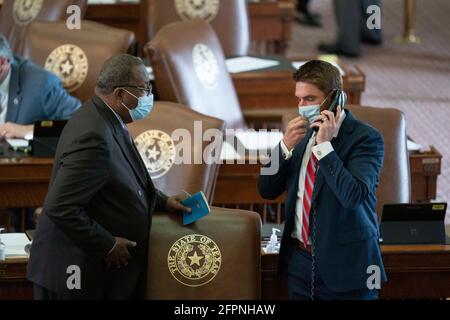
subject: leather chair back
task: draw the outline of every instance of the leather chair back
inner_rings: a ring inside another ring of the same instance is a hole
[[[131,135],[135,138],[135,143],[157,188],[170,195],[179,194],[184,190],[191,194],[202,190],[208,200],[213,200],[215,185],[218,176],[219,168],[218,161],[205,162],[203,155],[208,153],[206,149],[214,146],[219,156],[222,145],[222,139],[217,139],[213,145],[211,141],[203,141],[202,137],[210,128],[222,133],[224,128],[224,121],[203,115],[184,106],[170,102],[155,102],[154,110],[146,119],[132,123],[128,125]],[[180,161],[183,156],[184,162]],[[182,139],[179,136],[187,137]]]
[[[221,46],[213,29],[207,22],[200,19],[174,23],[166,26],[159,31],[152,41],[145,46],[144,50],[151,62],[158,94],[161,100],[172,101],[186,105],[196,111],[225,120],[228,128],[245,128],[245,121],[242,114],[237,96],[232,81],[225,64],[225,60]]]
[[[24,56],[39,65],[56,74],[60,77],[65,88],[74,96],[84,101],[92,97],[98,76],[104,61],[115,54],[128,52],[135,40],[134,33],[124,30],[114,28],[90,21],[83,21],[81,30],[68,30],[65,26],[65,22],[34,22],[29,25],[24,46]]]
[[[407,148],[407,144],[406,125],[404,115],[400,110],[391,108],[382,108],[354,106],[348,106],[345,108],[349,109],[356,118],[378,129],[383,136],[385,147],[385,154],[383,168],[381,174],[379,187],[377,189],[377,212],[380,219],[382,210],[384,204],[393,203],[410,203],[410,177],[409,156]]]
[[[81,18],[84,18],[87,7],[87,0],[4,0],[0,14],[0,32],[2,32],[8,40],[12,49],[15,54],[22,55],[23,53],[23,43],[27,25],[33,21],[59,21],[63,20],[67,17],[67,8],[71,5],[77,5],[81,10]]]
[[[213,207],[209,215],[191,225],[183,226],[181,220],[181,216],[159,213],[154,214],[149,243],[149,259],[147,276],[146,299],[170,300],[198,300],[227,300],[231,299],[242,300],[253,300],[260,299],[261,283],[261,223],[260,216],[254,212]]]
[[[228,0],[224,1],[216,0],[204,0],[200,1],[184,0],[150,0],[149,7],[148,24],[150,39],[163,27],[170,23],[185,20],[190,20],[194,18],[202,19],[210,23],[218,36],[226,57],[247,55],[250,39],[249,22],[247,4],[247,0]]]

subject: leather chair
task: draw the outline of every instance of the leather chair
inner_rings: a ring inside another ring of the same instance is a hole
[[[234,86],[225,64],[225,58],[219,41],[212,27],[205,21],[198,19],[194,20],[174,23],[163,27],[152,40],[145,46],[144,51],[151,62],[155,79],[156,89],[161,100],[174,101],[186,105],[199,112],[225,120],[228,128],[246,128],[250,126],[263,126],[268,122],[281,122],[282,115],[286,111],[278,109],[274,110],[269,109],[245,111],[245,118],[241,110]]]
[[[407,139],[405,118],[403,113],[399,109],[353,106],[345,107],[350,110],[356,118],[378,129],[384,138],[385,148],[385,154],[383,168],[381,174],[379,186],[377,189],[377,211],[379,219],[381,219],[382,208],[384,204],[393,203],[409,203],[411,200],[411,190],[409,157],[407,147]]]
[[[409,159],[407,145],[406,125],[404,115],[400,110],[391,108],[380,108],[351,105],[347,105],[345,108],[351,111],[356,118],[370,125],[379,130],[384,139],[385,155],[379,185],[376,192],[377,198],[377,213],[380,221],[384,204],[395,203],[409,203],[411,200],[411,190]],[[285,128],[289,121],[299,114],[292,113],[285,116],[283,122]]]
[[[253,300],[260,299],[261,285],[261,221],[259,215],[254,212],[213,207],[209,215],[191,225],[183,226],[181,222],[181,216],[164,213],[154,213],[149,243],[149,259],[147,276],[146,299],[164,300],[168,299],[172,300],[218,300]]]
[[[94,93],[97,78],[104,61],[115,54],[128,52],[135,40],[134,33],[126,30],[118,29],[89,21],[83,21],[81,30],[68,30],[65,26],[65,22],[34,22],[29,25],[24,46],[24,56],[34,62],[43,66],[48,70],[58,75],[61,79],[65,88],[73,95],[83,101],[89,99]]]
[[[225,1],[215,0],[203,0],[200,5],[195,4],[190,0],[149,0],[148,7],[148,31],[151,39],[161,28],[170,23],[195,18],[203,19],[209,22],[215,31],[220,41],[226,57],[246,55],[249,47],[250,38],[249,23],[247,4],[247,0],[229,0]]]
[[[214,161],[210,164],[205,163],[203,156],[206,147],[212,147],[211,142],[202,139],[205,132],[210,129],[215,129],[222,133],[224,129],[224,121],[198,113],[182,105],[170,102],[155,102],[154,109],[150,116],[143,120],[132,123],[128,125],[130,132],[156,186],[167,194],[174,195],[186,191],[191,194],[202,190],[209,201],[213,199],[215,186],[219,170],[218,161]],[[185,152],[189,150],[190,154],[186,157],[190,164],[185,162],[175,161],[175,155],[181,155],[181,145]],[[191,135],[191,141],[184,141],[174,134],[174,130],[181,130]],[[220,152],[222,145],[222,139],[213,142],[216,150]],[[201,159],[201,165],[194,161],[197,153],[197,160]],[[180,148],[178,153],[175,144]]]
[[[81,10],[81,18],[84,18],[87,7],[87,0],[4,0],[0,14],[0,30],[7,38],[14,53],[22,56],[23,50],[23,42],[27,25],[33,21],[59,21],[64,20],[67,16],[66,10],[68,6],[73,5],[79,6]]]

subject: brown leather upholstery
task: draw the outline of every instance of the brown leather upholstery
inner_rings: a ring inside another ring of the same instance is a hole
[[[23,42],[27,25],[33,21],[57,21],[64,20],[67,16],[66,11],[68,6],[73,5],[78,5],[81,10],[81,18],[83,18],[87,7],[87,0],[4,0],[0,14],[0,30],[6,37],[9,41],[12,50],[17,54],[22,55],[23,51]]]
[[[128,125],[130,132],[135,139],[136,145],[144,160],[155,184],[159,189],[170,195],[180,194],[183,190],[192,194],[201,190],[203,191],[208,200],[212,200],[219,169],[219,163],[206,164],[203,157],[204,149],[212,143],[208,141],[195,144],[196,138],[201,140],[205,132],[209,129],[216,129],[222,132],[224,128],[224,121],[203,115],[178,104],[169,102],[155,102],[154,109],[148,118]],[[184,144],[191,152],[190,163],[174,164],[169,155],[182,154],[176,151],[174,144],[179,145],[184,142],[174,135],[174,130],[187,130],[191,135],[191,140]],[[219,139],[215,148],[220,152],[223,140]],[[201,125],[201,132],[194,132],[195,120],[197,126]],[[194,163],[196,153],[201,160],[201,164]],[[151,150],[161,152],[156,156]]]
[[[248,50],[250,38],[247,0],[228,0],[224,1],[216,0],[204,0],[200,1],[184,0],[149,0],[149,20],[148,24],[150,39],[164,26],[170,23],[179,21],[192,19],[192,17],[204,19],[210,22],[216,33],[219,39],[226,57],[246,55]]]
[[[377,213],[380,218],[383,205],[389,203],[410,203],[410,175],[409,158],[407,148],[407,140],[405,119],[403,114],[399,109],[353,106],[346,106],[356,118],[378,129],[384,138],[385,148],[385,157],[379,185],[377,192]]]
[[[84,20],[80,30],[68,30],[65,26],[65,22],[34,22],[29,25],[24,46],[24,56],[34,62],[57,74],[61,79],[66,89],[73,95],[84,101],[88,99],[93,95],[97,78],[104,61],[115,54],[128,52],[135,39],[134,34],[130,31],[114,28],[97,23]]]
[[[377,215],[381,218],[382,209],[384,204],[393,203],[410,203],[410,174],[409,159],[406,142],[407,140],[405,119],[403,114],[399,109],[385,108],[380,108],[361,106],[346,106],[357,119],[367,123],[380,131],[384,138],[385,150],[385,157],[379,185],[377,189]],[[285,125],[298,114],[287,114],[283,120]]]
[[[152,64],[157,90],[161,100],[174,101],[186,105],[199,112],[225,120],[228,128],[242,128],[246,126],[232,81],[225,65],[225,60],[221,46],[212,28],[207,22],[198,19],[170,24],[161,29],[151,42],[146,45],[144,49]]]
[[[181,216],[163,213],[154,215],[150,237],[146,297],[150,299],[193,299],[197,300],[214,299],[235,299],[239,300],[260,298],[260,286],[261,221],[258,214],[250,211],[234,210],[213,207],[209,215],[193,224],[186,227],[182,225]],[[178,240],[186,236],[183,240]]]

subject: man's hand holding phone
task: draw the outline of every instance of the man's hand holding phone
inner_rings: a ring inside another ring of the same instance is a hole
[[[322,111],[320,117],[312,125],[311,123],[311,128],[317,128],[318,130],[316,137],[316,144],[320,144],[327,141],[331,141],[335,135],[338,128],[339,119],[341,114],[341,106],[338,106],[336,110],[336,116],[333,112],[326,110]]]
[[[298,116],[289,122],[286,129],[283,140],[284,143],[289,150],[292,150],[305,136],[307,132],[309,124],[308,119],[302,116]]]

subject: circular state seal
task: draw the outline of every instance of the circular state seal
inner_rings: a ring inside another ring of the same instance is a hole
[[[198,234],[193,234],[182,237],[175,242],[170,249],[168,255],[168,267],[171,274],[176,280],[184,285],[191,287],[198,287],[206,284],[213,280],[220,270],[221,264],[221,252],[218,246],[213,240],[206,236]]]
[[[219,71],[219,67],[218,62],[213,52],[207,45],[203,44],[196,44],[193,49],[193,54],[192,52],[193,59],[193,63],[196,74],[201,83],[207,88],[212,89],[216,87],[218,82]]]
[[[13,18],[16,24],[22,26],[26,26],[36,18],[42,8],[43,0],[15,0],[13,7]]]
[[[84,51],[76,45],[70,44],[66,44],[58,47],[52,51],[46,60],[45,65],[45,69],[59,76],[63,85],[68,92],[72,92],[79,88],[84,82],[87,76],[89,66],[87,57]]]
[[[142,133],[135,139],[135,143],[138,150],[152,179],[156,179],[162,177],[170,170],[174,163],[176,152],[176,148],[171,136],[162,131],[156,130],[149,130]]]
[[[209,22],[213,20],[217,15],[219,10],[220,4],[220,0],[174,0],[175,6],[176,11],[180,18],[184,20],[198,19],[202,19]]]

